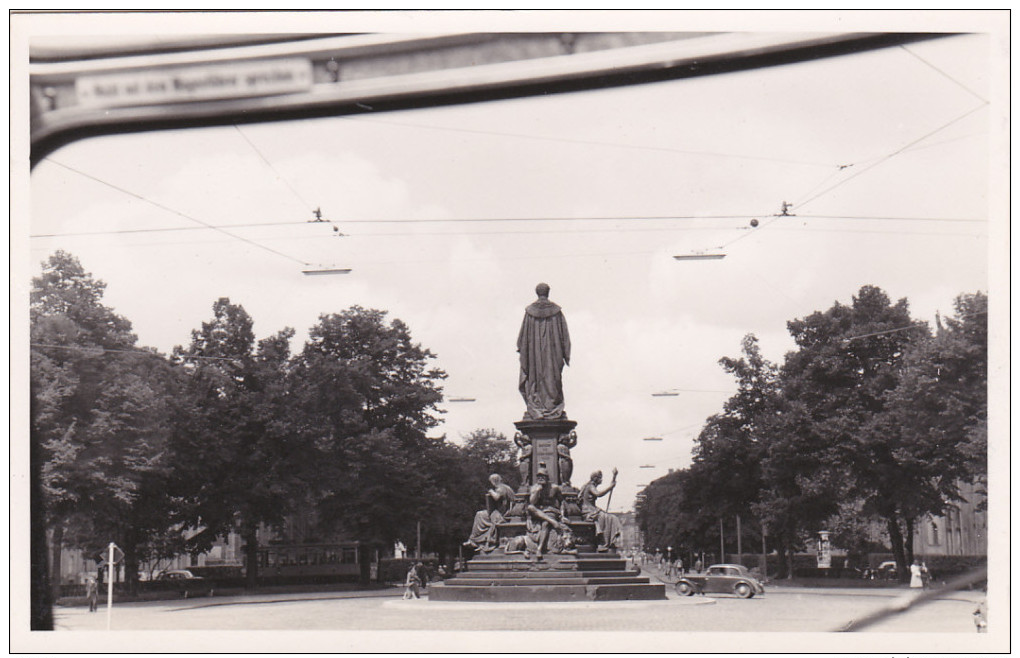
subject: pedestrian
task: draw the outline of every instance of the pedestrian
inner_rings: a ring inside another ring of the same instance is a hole
[[[683,560],[679,557],[675,560],[674,567],[674,573],[677,578],[684,576],[683,567]]]
[[[987,633],[987,600],[981,600],[973,613],[974,623],[975,621],[976,632],[981,633]]]
[[[931,581],[931,575],[925,562],[921,562],[921,570],[922,584],[923,588],[929,588]]]
[[[418,562],[415,566],[419,581],[419,584],[421,588],[427,589],[430,579],[429,573],[425,566],[422,562]]]
[[[694,570],[696,573],[700,573],[702,571],[703,565],[702,561],[700,558],[695,561],[694,566]]]
[[[404,600],[420,598],[419,589],[421,582],[416,566],[412,564],[409,568],[406,577],[405,584],[406,588],[403,597]]]
[[[910,567],[910,571],[911,577],[909,585],[910,588],[923,588],[922,570],[920,565],[916,559]]]
[[[94,612],[97,610],[98,602],[98,585],[95,577],[89,576],[86,582],[86,596],[89,603],[89,612]]]

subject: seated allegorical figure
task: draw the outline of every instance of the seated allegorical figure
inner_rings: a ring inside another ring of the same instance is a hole
[[[536,559],[541,559],[542,554],[550,550],[553,546],[549,535],[554,531],[561,534],[570,532],[569,527],[561,521],[565,516],[563,511],[564,497],[559,486],[551,484],[548,472],[542,464],[536,474],[536,484],[531,487],[528,501],[526,523],[527,533],[535,545],[535,553]]]
[[[602,483],[603,476],[601,471],[592,472],[590,479],[580,490],[581,512],[586,521],[591,521],[595,523],[596,534],[603,537],[597,550],[606,551],[612,548],[618,548],[622,533],[622,527],[618,518],[595,505],[598,498],[606,494],[616,486],[617,469],[613,468],[613,481],[603,489],[598,486]]]
[[[504,522],[514,500],[515,491],[504,483],[498,474],[493,474],[489,476],[491,487],[485,494],[486,509],[477,511],[474,520],[471,535],[463,544],[486,552],[490,552],[498,546],[497,524]]]

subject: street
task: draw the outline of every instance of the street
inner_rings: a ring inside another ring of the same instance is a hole
[[[765,596],[746,600],[727,595],[682,597],[667,588],[667,601],[564,603],[458,603],[400,599],[400,590],[363,593],[355,592],[249,596],[122,604],[113,606],[113,630],[432,630],[485,631],[526,630],[581,631],[704,631],[743,632],[752,631],[805,632],[831,631],[904,595],[906,590],[811,589],[771,587]],[[873,632],[976,633],[971,615],[980,593],[956,593],[918,609],[890,618],[868,629]],[[55,610],[57,630],[106,630],[106,608],[91,614],[83,606]]]

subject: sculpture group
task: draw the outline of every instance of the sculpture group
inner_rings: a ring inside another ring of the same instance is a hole
[[[615,487],[617,472],[614,468],[612,481],[603,488],[601,471],[596,471],[579,491],[572,486],[573,462],[570,452],[577,444],[578,437],[566,415],[562,383],[562,367],[570,362],[570,337],[561,307],[547,299],[551,288],[543,283],[536,286],[537,300],[526,307],[517,343],[520,360],[519,388],[526,405],[524,419],[519,424],[535,434],[535,438],[523,431],[515,432],[514,441],[518,448],[521,486],[516,492],[496,474],[489,476],[491,487],[485,494],[485,508],[476,513],[470,537],[463,544],[487,554],[501,547],[506,555],[521,555],[539,562],[546,553],[566,554],[576,552],[577,538],[570,521],[592,525],[598,551],[603,552],[618,548],[621,534],[619,520],[595,504],[598,498],[607,494]]]
[[[602,471],[595,471],[579,490],[572,483],[574,467],[571,451],[578,445],[577,423],[566,416],[561,373],[570,360],[570,338],[561,308],[548,299],[549,285],[536,286],[537,300],[526,308],[517,343],[520,360],[519,389],[526,407],[523,419],[515,423],[514,442],[519,450],[520,486],[515,490],[503,482],[499,474],[489,475],[489,487],[484,494],[484,508],[476,511],[470,535],[463,545],[475,551],[462,572],[430,588],[429,599],[453,601],[549,601],[665,599],[664,584],[653,584],[620,555],[621,523],[598,504],[599,497],[610,496],[616,485],[617,471],[613,468],[611,481],[604,485]]]

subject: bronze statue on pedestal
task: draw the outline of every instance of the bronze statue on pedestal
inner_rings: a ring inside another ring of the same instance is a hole
[[[525,420],[558,419],[566,418],[561,375],[564,364],[569,365],[570,355],[570,340],[566,322],[560,307],[548,299],[550,288],[546,283],[540,283],[536,288],[538,299],[527,307],[518,338],[517,347],[520,357],[519,389],[526,404]]]

